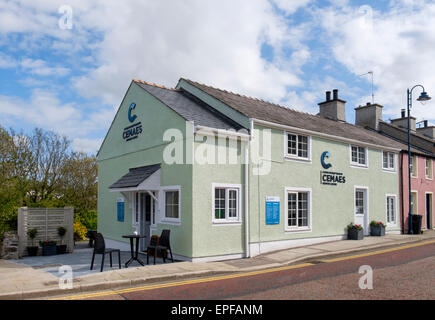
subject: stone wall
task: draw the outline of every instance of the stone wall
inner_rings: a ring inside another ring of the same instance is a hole
[[[0,256],[3,259],[18,259],[18,237],[16,233],[17,232],[11,231],[9,232],[5,232],[4,237],[4,239],[1,245]]]

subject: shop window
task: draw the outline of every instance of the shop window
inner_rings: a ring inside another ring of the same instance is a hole
[[[433,179],[433,170],[432,159],[426,158],[425,163],[425,174],[427,179]]]
[[[386,201],[387,201],[386,207],[387,211],[387,225],[396,225],[396,196],[394,195],[387,195]]]
[[[213,215],[213,221],[217,223],[224,222],[232,222],[239,221],[240,217],[240,204],[239,193],[240,187],[228,186],[213,186],[214,192]]]
[[[287,140],[286,147],[286,157],[299,159],[306,160],[310,160],[310,137],[308,136],[301,135],[290,133],[286,133]]]
[[[303,190],[300,191],[296,190],[287,190],[286,205],[287,205],[286,212],[286,227],[285,225],[287,231],[300,230],[309,230],[310,228],[311,211],[310,202],[310,196],[311,192]]]
[[[385,170],[395,171],[395,154],[391,152],[383,152],[383,161],[382,168]]]
[[[367,148],[352,145],[351,148],[351,165],[366,167],[369,165],[367,165],[368,161],[367,156],[368,156],[367,152]]]

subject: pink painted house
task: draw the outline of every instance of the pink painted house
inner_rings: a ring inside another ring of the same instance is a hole
[[[422,216],[422,230],[435,229],[435,206],[434,202],[435,186],[434,172],[435,152],[435,126],[428,126],[428,121],[423,121],[424,125],[418,129],[416,126],[416,118],[410,117],[411,139],[411,192],[412,198],[411,202],[412,214],[418,214]],[[375,131],[393,140],[402,144],[402,150],[397,161],[393,158],[390,158],[388,154],[383,154],[384,160],[383,166],[386,170],[391,169],[399,170],[399,185],[400,197],[398,206],[400,209],[400,220],[402,233],[408,233],[409,219],[409,197],[407,129],[408,124],[406,115],[403,109],[400,118],[392,119],[390,123],[382,121],[382,106],[377,104],[369,104],[355,108],[356,115],[355,124],[362,126],[369,130]]]
[[[412,202],[411,200],[412,213],[422,215],[422,230],[434,228],[435,216],[434,203],[433,199],[435,191],[435,181],[433,175],[433,170],[434,162],[433,158],[426,156],[418,155],[414,153],[412,163],[416,163],[416,168],[411,167],[411,188]],[[401,174],[403,183],[403,188],[400,188],[400,211],[403,217],[402,222],[402,228],[407,234],[409,225],[408,214],[409,209],[408,180],[408,156],[407,152],[402,151],[399,162],[399,167],[402,168]]]

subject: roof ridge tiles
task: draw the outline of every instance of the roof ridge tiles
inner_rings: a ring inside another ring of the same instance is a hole
[[[163,85],[158,84],[141,80],[137,79],[133,79],[133,81],[139,83],[155,87],[168,90],[177,91],[177,89],[173,88],[169,88]]]

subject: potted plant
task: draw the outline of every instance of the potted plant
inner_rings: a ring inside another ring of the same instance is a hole
[[[361,225],[350,223],[347,227],[348,233],[348,239],[353,240],[361,240],[364,238],[363,229]]]
[[[58,235],[60,236],[61,240],[61,244],[56,246],[57,254],[64,254],[66,253],[67,245],[65,244],[63,244],[63,238],[65,235],[67,230],[63,226],[59,226],[57,229]]]
[[[56,255],[57,251],[56,250],[56,241],[46,240],[44,241],[40,241],[40,244],[42,248],[42,255],[45,256]]]
[[[37,234],[37,229],[30,229],[27,231],[27,235],[32,241],[32,246],[27,246],[28,257],[29,256],[36,256],[38,252],[38,246],[34,246],[34,240]]]
[[[372,220],[370,224],[370,235],[373,236],[385,236],[385,225],[380,221],[376,221]]]

